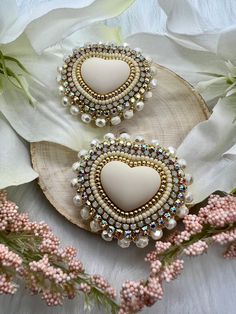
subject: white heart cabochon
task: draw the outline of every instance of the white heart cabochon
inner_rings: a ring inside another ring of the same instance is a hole
[[[161,181],[159,173],[154,169],[150,167],[143,166],[131,167],[125,163],[118,161],[111,161],[106,164],[101,171],[101,182],[104,190],[107,195],[114,204],[120,209],[126,211],[131,211],[143,205],[151,199],[158,191],[160,187]]]
[[[82,63],[81,70],[81,74],[84,81],[94,92],[101,94],[106,94],[111,92],[117,89],[124,84],[129,77],[130,73],[130,68],[128,64],[124,61],[115,59],[113,60],[108,60],[101,58],[96,57],[92,57],[87,59]]]

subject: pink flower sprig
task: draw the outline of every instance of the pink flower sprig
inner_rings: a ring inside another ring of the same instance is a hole
[[[98,275],[91,276],[85,273],[84,267],[81,261],[76,258],[77,252],[74,248],[70,247],[61,248],[59,239],[53,234],[48,225],[43,222],[30,222],[27,214],[18,212],[18,207],[13,203],[7,200],[6,192],[0,190],[0,289],[0,293],[14,294],[18,287],[16,282],[20,279],[24,282],[27,289],[33,294],[38,294],[49,305],[61,305],[66,297],[71,299],[80,294],[84,294],[87,307],[91,307],[91,303],[96,303],[101,306],[105,305],[109,313],[116,313],[119,307],[115,301],[116,294],[114,289],[110,285],[104,278]]]
[[[83,264],[76,257],[77,253],[75,249],[71,247],[61,248],[59,239],[53,235],[48,225],[42,222],[30,222],[27,214],[19,213],[16,205],[6,199],[6,192],[0,191],[0,293],[14,294],[17,289],[17,280],[21,279],[32,294],[39,294],[48,305],[61,305],[65,297],[71,299],[80,294],[84,295],[87,308],[91,307],[91,303],[97,302],[98,305],[102,305],[109,313],[132,314],[139,312],[147,306],[151,306],[163,297],[163,286],[165,282],[169,283],[180,275],[184,266],[184,262],[181,258],[182,255],[197,256],[206,252],[211,243],[228,245],[223,257],[228,258],[236,258],[236,197],[230,195],[222,197],[218,195],[211,195],[206,206],[201,208],[197,214],[189,214],[183,220],[185,230],[175,231],[169,235],[165,242],[157,241],[154,250],[147,254],[145,261],[150,264],[150,271],[147,280],[127,281],[123,284],[120,294],[121,302],[119,306],[115,300],[116,294],[114,289],[102,276],[86,274]]]
[[[225,258],[236,258],[236,197],[230,195],[223,197],[216,195],[211,195],[208,200],[208,204],[204,207],[200,209],[197,215],[191,214],[187,215],[183,220],[184,226],[184,231],[175,231],[167,238],[165,242],[161,241],[156,241],[155,250],[147,254],[145,261],[150,262],[150,270],[149,277],[144,281],[128,281],[123,284],[121,292],[121,302],[119,314],[133,314],[143,310],[145,306],[151,306],[163,297],[163,286],[164,282],[169,282],[177,278],[182,273],[184,262],[180,257],[184,254],[188,256],[195,256],[203,254],[208,248],[211,243],[228,244],[228,247],[224,254]]]

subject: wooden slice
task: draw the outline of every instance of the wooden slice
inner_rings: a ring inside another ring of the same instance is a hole
[[[188,83],[180,77],[166,68],[156,65],[159,86],[153,92],[153,98],[146,102],[144,110],[135,114],[134,119],[123,121],[118,127],[112,127],[111,131],[117,134],[124,132],[143,135],[147,141],[155,138],[159,139],[160,143],[165,146],[172,146],[177,148],[192,128],[198,123],[207,119],[209,115],[207,107],[200,95],[196,93]],[[79,213],[78,208],[73,205],[72,199],[75,194],[75,190],[70,186],[70,182],[74,175],[71,169],[72,164],[77,160],[77,153],[67,148],[60,145],[48,142],[39,142],[31,144],[32,163],[35,170],[39,175],[39,183],[44,193],[55,209],[71,222],[82,228],[89,230],[89,228],[81,219]]]

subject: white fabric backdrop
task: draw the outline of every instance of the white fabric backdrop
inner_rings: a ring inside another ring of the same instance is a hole
[[[56,212],[54,208],[48,203],[38,185],[30,183],[22,186],[9,188],[10,198],[18,203],[20,207],[29,213],[32,219],[45,221],[52,227],[54,231],[62,240],[62,245],[74,245],[79,251],[79,255],[90,273],[100,273],[107,277],[114,286],[120,289],[121,283],[127,279],[136,279],[146,277],[147,267],[142,260],[146,252],[151,249],[140,250],[134,247],[128,250],[123,250],[112,243],[106,243],[98,237],[79,229],[68,222]],[[184,274],[177,280],[165,286],[164,298],[153,307],[144,311],[144,313],[157,313],[170,314],[174,313],[209,314],[234,314],[236,306],[235,295],[235,280],[236,276],[235,261],[225,261],[221,256],[221,249],[213,248],[206,255],[193,259],[186,259]],[[156,0],[143,1],[139,0],[126,12],[117,18],[107,22],[110,25],[121,25],[124,36],[139,32],[163,32],[166,21],[166,15],[160,8]],[[37,297],[28,296],[22,288],[14,297],[0,296],[0,314],[21,314],[41,313],[50,314],[67,314],[84,313],[82,304],[78,298],[72,301],[67,301],[62,307],[54,308],[49,308]],[[214,30],[231,25],[236,21],[236,1],[217,0],[199,1],[191,1],[197,9],[204,23],[196,26],[190,17],[188,32],[195,34],[201,29]],[[31,1],[22,0],[18,2],[20,9],[26,12],[40,4],[51,6],[55,2],[58,7],[63,5],[63,1]],[[169,32],[177,30],[181,33],[181,27],[174,21],[179,20],[173,15],[188,13],[175,10],[173,14],[169,16]],[[179,8],[185,1],[177,1]],[[94,310],[94,313],[104,313],[104,311]],[[72,7],[72,1],[68,1],[67,5]],[[195,26],[191,30],[191,24]]]

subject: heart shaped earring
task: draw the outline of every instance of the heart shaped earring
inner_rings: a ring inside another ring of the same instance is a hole
[[[173,229],[176,225],[176,218],[183,218],[188,212],[188,205],[193,201],[191,193],[187,192],[187,187],[191,182],[191,176],[185,173],[186,162],[182,159],[177,159],[173,147],[165,148],[161,147],[156,139],[147,144],[141,136],[137,136],[132,139],[127,133],[123,133],[117,139],[111,132],[104,136],[103,142],[95,139],[91,142],[89,150],[80,150],[79,155],[79,161],[74,164],[72,168],[78,176],[70,183],[78,190],[73,199],[75,205],[80,208],[80,215],[83,220],[88,221],[92,232],[101,232],[102,238],[108,242],[114,238],[118,240],[118,244],[122,247],[128,247],[132,240],[139,247],[145,247],[148,243],[150,235],[154,240],[160,239],[163,233],[162,228]]]
[[[58,68],[60,74],[57,79],[59,85],[59,93],[63,96],[62,101],[63,106],[69,106],[71,115],[80,115],[83,122],[88,123],[94,121],[96,126],[103,127],[106,125],[116,125],[120,123],[122,119],[129,119],[133,117],[135,111],[141,111],[144,107],[144,100],[152,97],[152,93],[151,89],[157,85],[157,80],[152,78],[156,71],[155,67],[151,67],[151,59],[143,56],[138,48],[133,50],[126,45],[120,46],[112,44],[102,44],[88,44],[80,48],[73,50],[73,54],[64,59],[65,62],[63,66]]]

